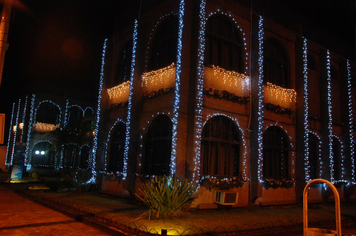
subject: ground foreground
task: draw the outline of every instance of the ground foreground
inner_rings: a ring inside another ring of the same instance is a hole
[[[30,184],[5,184],[4,186],[12,189],[18,193],[31,199],[56,209],[72,214],[79,221],[86,220],[95,222],[119,229],[123,234],[134,235],[160,234],[167,229],[168,235],[218,235],[222,234],[235,235],[239,234],[250,235],[258,234],[269,235],[273,235],[288,230],[288,236],[293,234],[300,235],[303,231],[303,210],[301,205],[266,207],[249,207],[233,209],[225,208],[210,210],[191,210],[184,212],[181,216],[169,219],[156,219],[153,215],[149,221],[147,215],[142,216],[148,209],[144,206],[132,201],[102,194],[95,192],[85,193],[65,192],[59,193],[39,188],[29,189]],[[309,220],[309,227],[324,228],[328,228],[335,229],[335,207],[333,203],[329,203],[310,206],[308,210]],[[342,203],[341,206],[342,228],[356,228],[356,204]]]

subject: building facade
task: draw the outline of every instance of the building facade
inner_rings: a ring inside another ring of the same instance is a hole
[[[88,102],[72,99],[66,99],[62,97],[46,94],[33,94],[20,99],[14,103],[10,123],[10,129],[7,144],[7,151],[5,165],[9,167],[14,165],[14,155],[19,148],[24,154],[24,158],[23,162],[24,170],[30,173],[34,172],[48,174],[50,170],[55,172],[62,168],[73,168],[90,169],[93,157],[92,153],[93,145],[92,141],[88,142],[70,142],[64,143],[55,135],[51,135],[55,131],[71,129],[72,132],[79,132],[75,130],[84,119],[96,114]],[[62,142],[61,150],[58,150],[58,142]]]
[[[146,177],[158,175],[174,175],[190,179],[200,185],[200,194],[193,204],[199,208],[216,207],[217,192],[236,197],[230,204],[236,206],[244,206],[250,204],[292,204],[301,202],[303,189],[308,181],[318,178],[327,179],[337,186],[342,199],[355,200],[355,135],[353,117],[356,109],[355,62],[300,33],[262,16],[250,6],[231,0],[203,0],[199,1],[169,0],[156,4],[107,40],[104,45],[102,78],[100,90],[100,120],[96,166],[101,173],[98,177],[103,192],[126,196],[135,193]],[[321,184],[310,190],[310,201],[320,202],[333,198]]]

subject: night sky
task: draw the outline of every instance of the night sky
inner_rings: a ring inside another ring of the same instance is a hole
[[[140,0],[21,0],[21,4],[16,4],[19,0],[14,0],[14,9],[12,9],[9,36],[9,47],[6,53],[2,82],[0,88],[0,113],[11,114],[12,103],[25,95],[40,92],[50,93],[69,98],[82,98],[96,102],[100,73],[102,47],[104,40],[112,34],[114,24],[117,28],[122,22],[114,22],[115,15],[138,15]],[[346,39],[351,43],[355,43],[354,20],[354,0],[253,0],[253,6],[255,11],[278,22],[284,23],[289,22],[288,26],[297,29],[300,18],[291,18],[290,11],[296,11],[298,15],[312,19],[319,28],[330,30],[336,35]],[[148,5],[159,4],[160,0],[142,0],[142,13]],[[239,0],[248,6],[251,1],[247,0]],[[303,30],[309,30],[304,23]],[[126,10],[129,6],[131,11]]]
[[[96,101],[100,74],[102,46],[105,38],[111,35],[114,13],[120,11],[120,0],[21,0],[22,5],[15,4],[12,11],[8,41],[9,47],[6,53],[2,83],[0,89],[0,113],[9,112],[13,103],[25,95],[39,92],[54,94],[71,98],[82,98]]]

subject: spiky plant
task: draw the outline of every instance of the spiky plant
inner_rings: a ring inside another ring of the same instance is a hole
[[[173,176],[156,176],[150,179],[139,189],[142,193],[143,197],[137,194],[136,195],[145,205],[149,207],[149,210],[144,214],[141,217],[148,214],[149,221],[151,214],[155,214],[156,218],[163,218],[175,216],[179,216],[182,212],[185,207],[191,203],[198,194],[197,189],[197,185],[187,179],[180,179]]]

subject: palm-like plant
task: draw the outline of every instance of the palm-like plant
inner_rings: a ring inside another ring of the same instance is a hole
[[[173,177],[169,176],[156,176],[153,178],[148,180],[143,186],[140,190],[144,196],[142,197],[136,193],[136,196],[148,206],[149,210],[144,214],[141,217],[148,214],[150,220],[151,213],[155,214],[157,218],[163,217],[163,218],[175,216],[179,216],[182,212],[184,208],[190,204],[198,194],[196,184],[195,184],[187,179],[179,179],[174,176]]]

